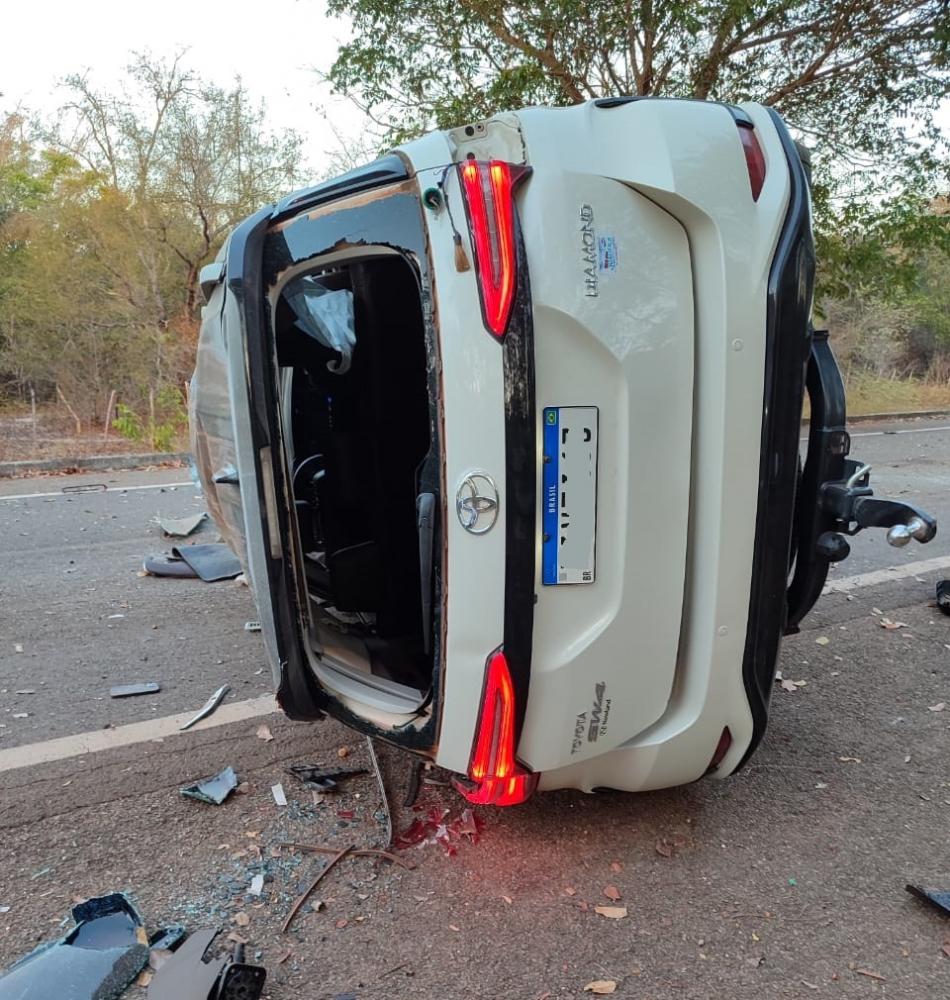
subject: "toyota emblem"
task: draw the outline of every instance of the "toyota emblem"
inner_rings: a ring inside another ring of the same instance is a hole
[[[462,526],[469,532],[475,534],[484,534],[492,528],[497,519],[499,504],[498,492],[494,482],[489,476],[479,473],[474,473],[467,476],[461,483],[457,492],[456,503],[457,515]]]

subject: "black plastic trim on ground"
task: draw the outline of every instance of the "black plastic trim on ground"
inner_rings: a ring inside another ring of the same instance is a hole
[[[743,663],[743,678],[753,719],[752,739],[738,767],[742,767],[759,744],[765,731],[777,655],[787,616],[787,591],[799,456],[799,443],[806,365],[810,350],[810,311],[814,282],[814,251],[807,180],[799,155],[779,114],[767,108],[781,140],[789,167],[790,189],[788,209],[770,273],[768,291],[764,398],[760,451],[758,498],[749,611]]]

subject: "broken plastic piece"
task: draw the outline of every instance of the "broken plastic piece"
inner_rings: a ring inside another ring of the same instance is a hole
[[[945,579],[937,582],[936,587],[936,602],[939,609],[946,615],[950,615],[950,580]]]
[[[307,786],[323,792],[334,791],[339,781],[352,777],[369,773],[367,768],[322,768],[317,766],[304,764],[296,764],[289,767],[287,771]]]
[[[238,785],[238,778],[233,768],[229,766],[216,775],[192,785],[184,787],[179,790],[181,795],[214,805],[221,805]]]
[[[180,731],[185,731],[213,713],[220,705],[230,690],[229,685],[223,685],[213,694],[199,712],[190,720],[180,727]]]
[[[0,1000],[116,1000],[148,963],[149,941],[140,916],[123,894],[113,894],[91,899],[74,907],[72,913],[76,926],[60,940],[42,945],[16,963],[0,976]]]
[[[215,582],[236,577],[242,572],[241,562],[228,546],[223,543],[185,545],[173,548],[172,555],[185,561],[204,582]]]
[[[183,560],[177,556],[165,553],[161,554],[152,554],[146,557],[143,563],[143,569],[147,574],[155,576],[190,578],[197,578],[197,573]]]
[[[942,911],[945,915],[950,916],[950,890],[942,889],[925,888],[919,885],[907,884],[906,889],[911,893],[919,898],[928,902]]]
[[[186,537],[194,532],[209,515],[205,512],[181,518],[159,518],[158,523],[165,535],[175,537]]]
[[[219,932],[211,927],[196,932],[169,958],[157,970],[148,987],[147,1000],[259,1000],[266,980],[266,971],[263,967],[249,965],[244,962],[244,950],[242,945],[236,944],[231,954],[214,955],[208,953]]]
[[[160,692],[160,685],[156,682],[145,682],[121,685],[117,685],[110,688],[110,697],[115,698],[121,698],[156,693]]]

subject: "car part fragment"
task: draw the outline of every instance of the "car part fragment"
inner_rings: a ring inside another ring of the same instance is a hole
[[[197,578],[197,573],[179,556],[166,553],[148,555],[143,562],[143,569],[146,574],[154,576],[166,577]]]
[[[324,792],[336,790],[339,781],[352,777],[368,773],[368,768],[323,768],[318,766],[305,764],[296,764],[290,766],[287,771],[307,786],[313,789]]]
[[[230,690],[229,685],[223,685],[213,694],[199,712],[190,720],[180,727],[180,731],[185,731],[213,713],[223,701]]]
[[[218,774],[189,786],[180,789],[180,795],[213,805],[221,805],[238,785],[237,775],[230,765]]]
[[[74,907],[71,913],[77,925],[58,941],[43,944],[0,975],[0,1000],[116,1000],[147,964],[150,945],[141,917],[124,895],[117,893],[90,899]],[[153,941],[156,947],[169,947],[178,941],[184,932],[179,926],[161,932]]]
[[[110,698],[122,698],[141,695],[157,693],[161,690],[158,682],[144,682],[112,686],[110,689]]]
[[[936,584],[936,603],[938,608],[946,615],[950,616],[950,579],[939,580]]]
[[[213,543],[211,544],[193,544],[173,548],[172,554],[186,562],[194,572],[205,582],[214,582],[235,577],[242,572],[241,562],[225,543]]]
[[[906,888],[910,893],[931,904],[943,912],[945,916],[950,916],[950,889],[940,889],[926,888],[919,885],[907,884]]]
[[[209,517],[206,511],[180,518],[160,518],[158,523],[165,535],[173,537],[186,537],[192,534]]]
[[[148,988],[147,1000],[259,1000],[266,980],[266,968],[244,963],[244,944],[235,944],[232,952],[218,955],[208,954],[219,931],[211,927],[196,932],[166,961],[158,968]]]

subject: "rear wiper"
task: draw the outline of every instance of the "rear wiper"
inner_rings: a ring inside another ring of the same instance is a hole
[[[433,552],[435,531],[435,510],[436,502],[435,493],[423,492],[416,497],[416,517],[418,536],[420,570],[423,637],[423,651],[428,655],[431,649]]]

